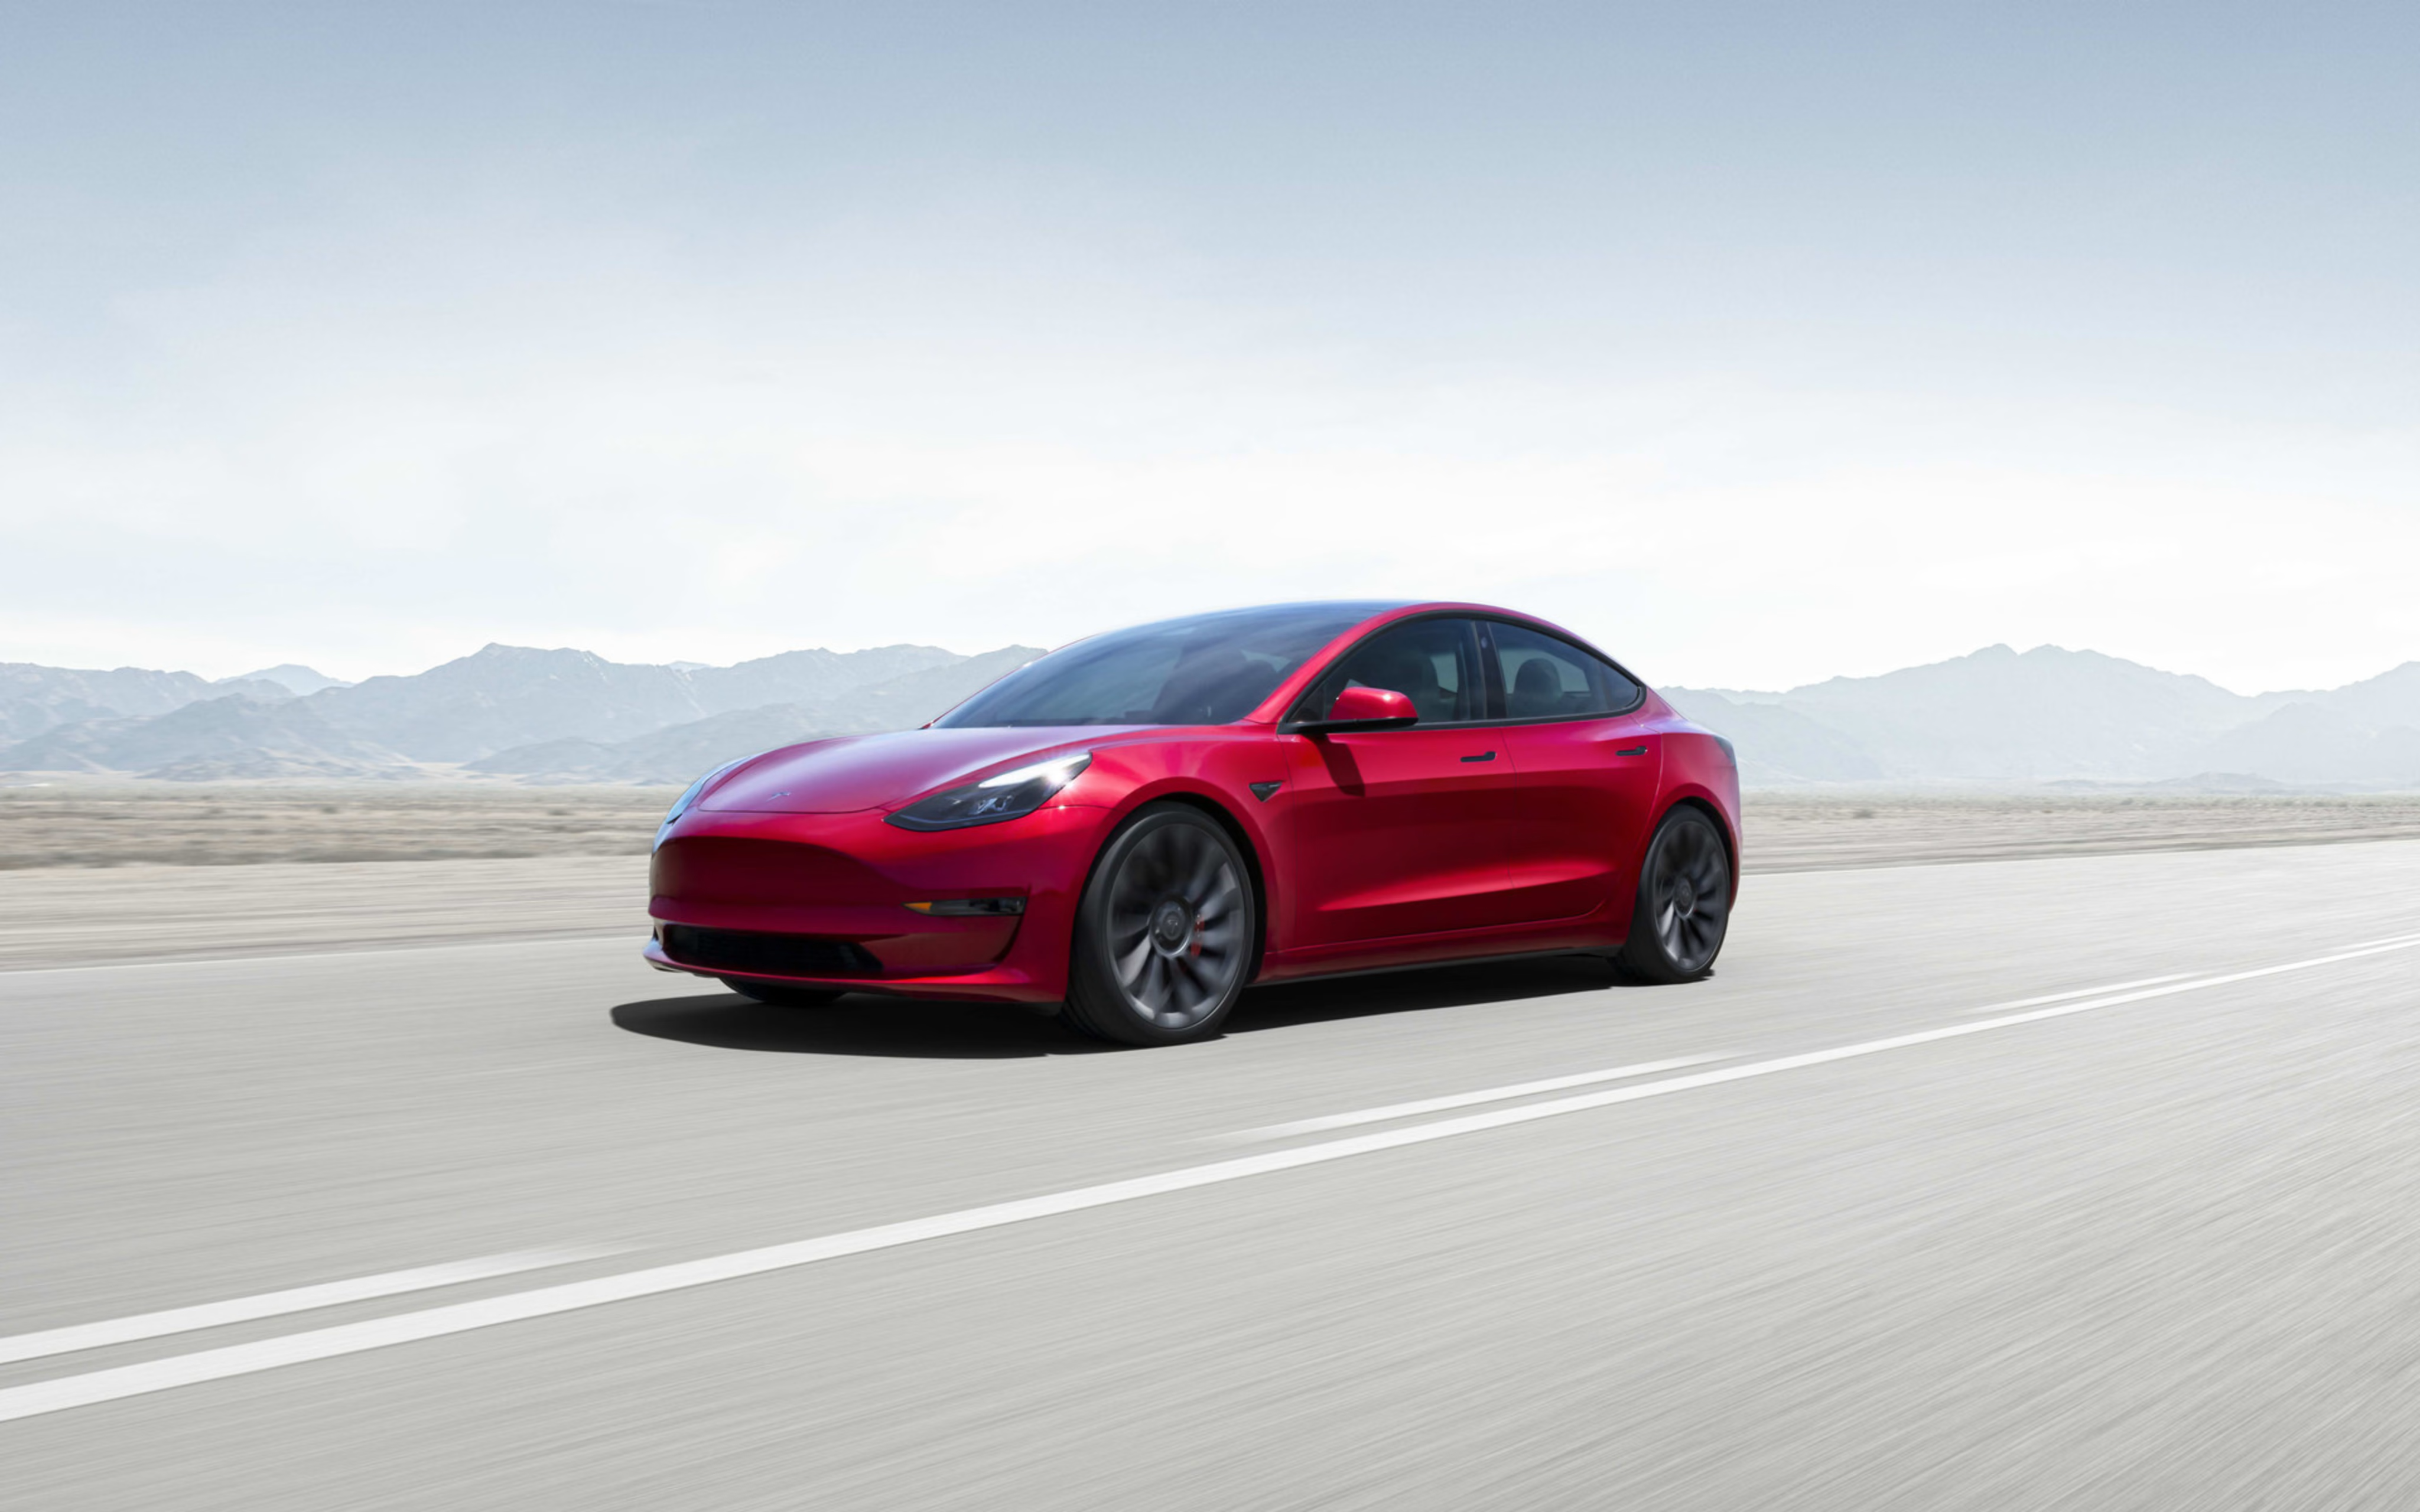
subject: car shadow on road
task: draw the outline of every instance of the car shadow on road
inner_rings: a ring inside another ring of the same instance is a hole
[[[727,993],[693,995],[627,1003],[611,1010],[612,1022],[630,1033],[719,1049],[768,1053],[933,1058],[1012,1058],[1103,1053],[1116,1049],[1080,1038],[1053,1020],[1009,1005],[852,995],[819,1009],[777,1008]],[[1603,990],[1626,984],[1603,960],[1559,956],[1483,962],[1249,989],[1227,1023],[1228,1035],[1247,1034],[1359,1017],[1456,1009]]]
[[[1247,1033],[1359,1017],[1481,1006],[1637,985],[1600,957],[1564,956],[1513,958],[1270,985],[1248,990],[1229,1019],[1227,1033]]]
[[[624,1004],[612,1010],[612,1022],[628,1032],[719,1049],[773,1053],[927,1058],[1012,1058],[1094,1053],[1111,1048],[1080,1039],[1052,1021],[1013,1006],[964,1001],[916,1000],[854,993],[817,1009],[771,1007],[728,993],[687,995]]]

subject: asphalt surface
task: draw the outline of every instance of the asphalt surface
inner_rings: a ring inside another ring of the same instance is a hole
[[[1501,964],[1257,992],[1223,1041],[1171,1052],[1093,1052],[1016,1010],[873,1003],[784,1013],[638,966],[635,942],[570,938],[0,974],[0,1504],[10,1508],[673,1507],[2394,1507],[2420,1497],[2420,842],[1754,876],[1716,977],[1683,988],[1621,987],[1590,963]],[[27,1335],[508,1253],[523,1270],[147,1337]],[[1694,1064],[1348,1123],[1333,1116],[1669,1060]]]
[[[0,973],[91,964],[304,954],[492,939],[644,934],[647,928],[647,858],[644,855],[364,863],[283,863],[204,867],[156,865],[0,871]]]

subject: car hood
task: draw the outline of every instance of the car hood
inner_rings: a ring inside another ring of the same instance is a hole
[[[751,760],[696,805],[702,810],[809,813],[854,811],[899,805],[989,768],[1029,755],[1037,756],[1125,732],[1123,726],[928,729],[833,739],[780,749]]]

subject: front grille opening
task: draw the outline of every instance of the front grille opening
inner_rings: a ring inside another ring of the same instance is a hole
[[[716,930],[667,923],[660,928],[664,950],[675,963],[710,969],[770,975],[825,978],[867,978],[880,975],[880,962],[856,942],[776,933]]]

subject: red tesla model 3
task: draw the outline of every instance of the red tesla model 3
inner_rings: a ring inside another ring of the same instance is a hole
[[[1080,1033],[1132,1044],[1167,1044],[1216,1035],[1246,984],[1519,953],[1597,952],[1656,982],[1698,978],[1714,962],[1737,889],[1738,780],[1731,750],[1575,636],[1524,614],[1471,604],[1309,603],[1200,614],[1093,637],[1029,663],[920,730],[789,746],[719,768],[682,793],[659,829],[651,868],[652,964],[718,979],[757,1001],[809,1007],[854,991],[1052,1005]]]

